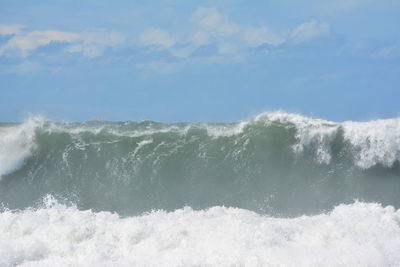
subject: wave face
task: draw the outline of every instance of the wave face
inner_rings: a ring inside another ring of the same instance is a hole
[[[354,199],[367,202],[376,202],[400,208],[400,118],[362,122],[348,122],[338,123],[280,112],[261,114],[247,121],[217,124],[203,123],[186,123],[166,124],[149,121],[139,122],[111,122],[93,121],[82,123],[59,123],[47,121],[41,118],[32,118],[21,124],[0,124],[0,202],[10,209],[31,207],[48,194],[77,204],[80,209],[92,209],[96,211],[113,211],[125,216],[137,215],[145,211],[161,209],[170,211],[187,206],[197,209],[219,206],[233,206],[264,214],[290,216],[319,213],[343,203],[352,203]]]
[[[44,207],[13,212],[5,210],[0,215],[0,265],[5,266],[400,266],[400,260],[400,212],[391,207],[384,208],[378,204],[356,202],[352,204],[337,206],[332,212],[315,216],[304,216],[290,219],[267,217],[244,209],[219,207],[196,211],[190,208],[179,209],[173,212],[156,211],[139,216],[122,218],[114,213],[104,212],[83,211],[57,203],[52,197],[46,197]]]

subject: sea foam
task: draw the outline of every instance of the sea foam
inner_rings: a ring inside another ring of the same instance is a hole
[[[48,197],[46,207],[16,211],[5,210],[0,215],[0,266],[400,266],[400,211],[390,206],[383,208],[380,204],[356,202],[352,204],[336,206],[331,212],[313,216],[303,216],[295,218],[274,218],[237,208],[215,207],[204,210],[194,210],[188,207],[171,212],[155,211],[138,216],[123,218],[114,213],[83,210],[59,204],[52,197]]]
[[[0,127],[0,177],[9,173],[19,168],[23,163],[26,158],[30,156],[32,151],[36,146],[34,138],[36,128],[41,126],[45,121],[40,117],[32,117],[22,124],[16,126]]]
[[[273,122],[278,122],[293,125],[296,129],[296,136],[298,143],[292,147],[296,153],[301,153],[307,146],[314,145],[318,148],[315,150],[316,158],[320,163],[330,164],[331,158],[331,143],[338,131],[342,130],[344,138],[351,148],[354,162],[360,168],[367,169],[376,165],[380,164],[386,167],[390,167],[396,162],[400,161],[400,118],[385,119],[362,122],[347,121],[343,122],[334,122],[325,120],[306,117],[298,114],[294,114],[283,112],[265,112],[251,119],[255,122],[263,122],[266,126]]]

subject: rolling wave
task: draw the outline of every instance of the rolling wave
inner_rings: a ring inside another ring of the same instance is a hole
[[[233,123],[180,123],[168,124],[149,121],[137,122],[114,122],[92,121],[81,123],[64,123],[47,121],[39,117],[34,117],[21,124],[0,124],[0,202],[11,208],[25,208],[50,193],[62,198],[73,199],[81,208],[115,211],[125,214],[135,214],[153,209],[173,210],[187,205],[196,208],[204,208],[217,205],[234,206],[265,213],[295,216],[307,213],[321,212],[341,203],[349,203],[356,199],[400,207],[400,197],[397,191],[400,185],[400,118],[362,122],[346,122],[338,123],[281,112],[259,114],[250,120]]]
[[[40,117],[33,117],[20,124],[0,123],[0,266],[322,266],[399,266],[400,228],[400,118],[362,122],[333,122],[281,112],[260,114],[246,121],[231,123],[200,123],[116,122],[90,121],[82,123],[51,122]]]

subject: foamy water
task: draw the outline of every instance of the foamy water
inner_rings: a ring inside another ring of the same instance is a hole
[[[1,176],[9,173],[17,169],[24,163],[25,159],[29,157],[36,146],[34,138],[35,136],[35,129],[39,127],[43,124],[44,120],[38,117],[33,117],[21,125],[4,128],[0,128],[0,180]]]
[[[236,208],[214,207],[206,210],[180,209],[173,212],[155,211],[140,216],[121,218],[116,213],[85,211],[59,204],[49,196],[46,207],[17,211],[3,211],[0,216],[0,266],[400,266],[400,211],[389,206],[385,208],[378,204],[357,202],[352,204],[336,206],[331,212],[314,216],[303,216],[289,219],[268,217],[246,210]]]
[[[284,112],[273,112],[269,113],[262,113],[254,118],[255,121],[261,121],[267,124],[278,121],[281,123],[288,123],[292,124],[296,127],[298,143],[294,147],[295,152],[302,152],[305,147],[313,143],[317,145],[316,155],[318,160],[322,163],[329,164],[331,157],[330,144],[339,128],[343,129],[344,138],[352,148],[353,155],[356,165],[362,168],[366,169],[379,164],[389,167],[400,159],[400,118],[396,118],[381,120],[375,120],[364,122],[360,122],[348,121],[339,123],[318,119],[310,118],[297,114],[292,114]]]
[[[398,192],[400,184],[400,118],[363,122],[333,122],[282,112],[262,113],[243,122],[211,124],[207,123],[107,122],[63,123],[46,121],[42,118],[34,117],[21,124],[5,124],[0,126],[0,204],[16,210],[2,209],[0,215],[0,267],[5,266],[400,266],[400,209],[400,198]],[[49,193],[79,206],[59,204]],[[37,201],[47,195],[43,203],[38,206]],[[354,198],[363,200],[350,204]]]

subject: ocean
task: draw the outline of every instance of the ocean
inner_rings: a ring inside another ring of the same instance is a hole
[[[151,121],[131,122],[88,121],[79,123],[53,122],[41,117],[32,117],[21,123],[0,123],[0,266],[400,266],[400,118],[374,120],[363,122],[335,122],[282,112],[265,112],[245,121],[229,123],[163,123]]]

